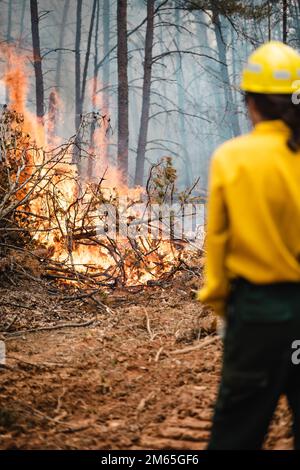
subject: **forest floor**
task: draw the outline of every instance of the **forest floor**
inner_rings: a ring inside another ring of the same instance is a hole
[[[144,291],[134,293],[119,289],[109,296],[110,313],[99,312],[90,302],[83,300],[66,301],[65,293],[52,290],[45,284],[22,281],[21,286],[0,288],[0,330],[0,339],[5,340],[7,357],[6,366],[0,368],[0,449],[204,449],[208,441],[213,406],[220,375],[222,347],[221,341],[215,334],[216,321],[213,315],[193,300],[194,280],[182,273],[167,287],[147,287]],[[269,449],[290,449],[292,445],[289,412],[283,399],[275,415],[265,447]],[[63,327],[77,322],[84,324],[80,327]],[[38,329],[52,326],[60,328],[44,331]]]

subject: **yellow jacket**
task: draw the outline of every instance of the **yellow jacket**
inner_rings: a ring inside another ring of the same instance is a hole
[[[257,124],[251,133],[231,140],[219,147],[212,158],[210,174],[207,227],[205,285],[198,293],[198,299],[211,305],[219,315],[223,315],[230,286],[230,280],[236,277],[242,277],[254,283],[263,284],[284,281],[300,281],[300,152],[294,153],[289,150],[286,143],[290,130],[280,119],[275,121],[264,121]]]

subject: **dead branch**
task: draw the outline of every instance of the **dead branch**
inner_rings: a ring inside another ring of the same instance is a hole
[[[214,336],[212,337],[208,337],[206,338],[198,344],[197,345],[184,348],[176,350],[171,351],[168,353],[175,355],[179,354],[183,354],[202,349],[203,348],[218,341],[222,339],[218,336]]]
[[[145,311],[146,321],[146,326],[148,334],[149,334],[150,340],[151,342],[157,335],[157,334],[152,332],[150,322],[149,316],[145,308],[146,307],[143,307],[144,313]]]
[[[24,330],[16,331],[17,332],[7,333],[5,329],[5,331],[0,331],[0,333],[4,333],[9,336],[18,336],[29,333],[32,333],[44,331],[50,331],[59,329],[70,328],[86,327],[92,325],[97,319],[97,315],[90,320],[85,322],[77,323],[67,323],[55,325],[53,326],[33,328]]]

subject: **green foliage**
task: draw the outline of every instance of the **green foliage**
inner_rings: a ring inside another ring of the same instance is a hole
[[[175,188],[175,184],[177,179],[177,175],[176,170],[173,165],[172,158],[168,156],[162,158],[160,162],[152,167],[150,171],[150,176],[147,185],[147,192],[150,199],[152,203],[156,203],[161,204],[172,199],[174,195]]]

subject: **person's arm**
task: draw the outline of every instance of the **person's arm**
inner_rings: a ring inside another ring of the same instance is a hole
[[[222,167],[216,154],[212,159],[210,170],[209,185],[209,196],[207,208],[207,232],[205,245],[206,249],[205,278],[205,283],[203,288],[198,292],[197,297],[201,302],[204,302],[213,307],[215,311],[218,315],[224,316],[226,300],[229,292],[229,282],[225,267],[225,261],[228,236],[228,218],[224,195],[224,178],[222,172]]]

